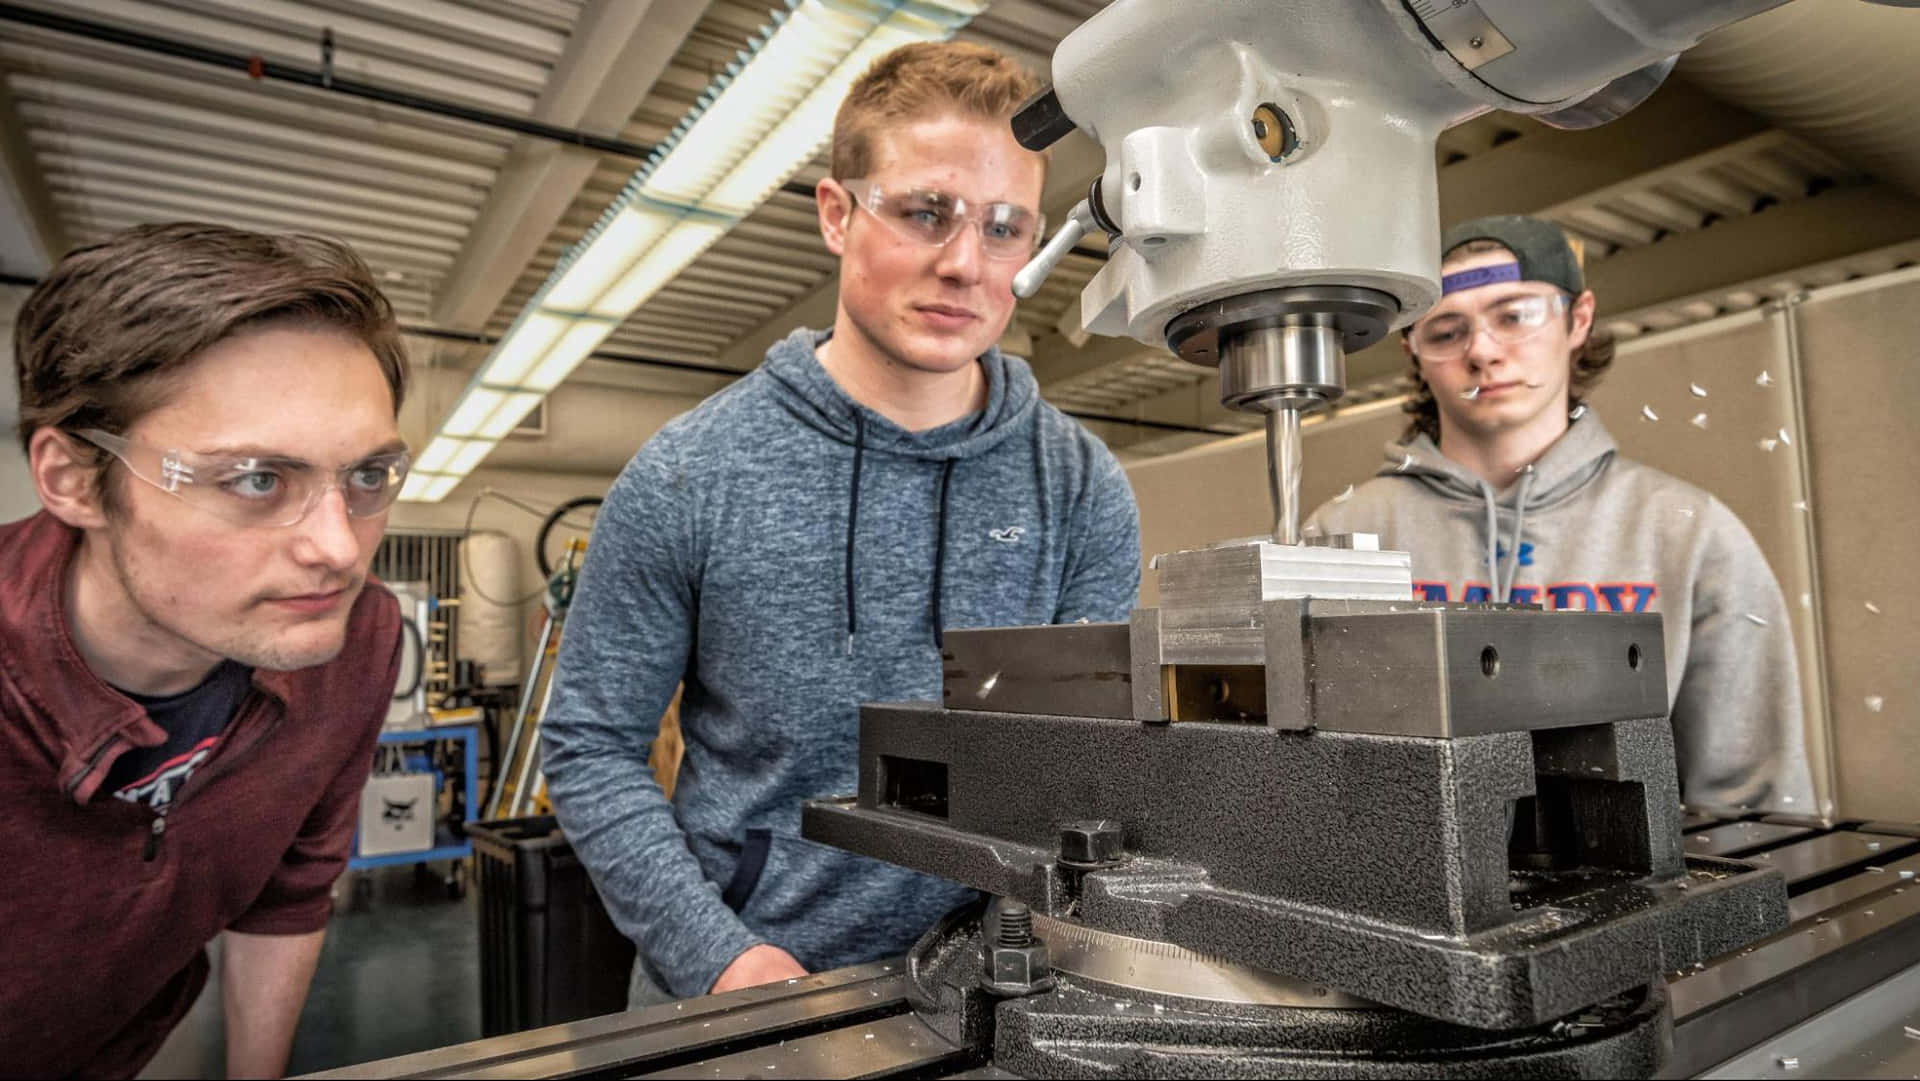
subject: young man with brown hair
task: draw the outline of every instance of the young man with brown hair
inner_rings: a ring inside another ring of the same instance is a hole
[[[1507,216],[1480,219],[1449,229],[1443,239],[1442,298],[1404,336],[1416,389],[1406,408],[1413,418],[1402,443],[1391,443],[1377,477],[1314,512],[1307,531],[1376,533],[1384,546],[1411,552],[1416,592],[1428,600],[1543,604],[1554,609],[1662,613],[1670,703],[1683,798],[1698,806],[1813,811],[1794,649],[1781,591],[1751,535],[1728,508],[1705,491],[1617,454],[1614,442],[1583,398],[1612,362],[1612,341],[1594,325],[1595,300],[1565,234],[1549,221]]]
[[[881,58],[851,89],[836,119],[830,177],[817,186],[820,231],[840,262],[838,309],[831,330],[800,329],[771,348],[761,368],[665,428],[638,452],[606,497],[572,608],[544,733],[544,767],[557,815],[619,926],[641,947],[632,1001],[724,991],[899,953],[970,890],[801,839],[801,801],[854,790],[860,702],[940,699],[942,630],[962,627],[1125,619],[1135,597],[1139,563],[1136,512],[1126,480],[1105,446],[1040,398],[1028,367],[994,348],[1012,314],[1011,278],[1036,249],[1045,161],[1014,142],[1007,119],[1036,84],[1007,59],[978,45],[910,45]],[[685,757],[671,804],[646,769],[657,718],[681,681]]]
[[[0,1075],[130,1077],[148,1062],[209,977],[206,943],[223,935],[220,974],[231,1076],[271,1076],[283,1069],[331,908],[330,887],[343,866],[399,657],[398,607],[383,589],[365,589],[370,561],[409,461],[395,424],[407,371],[393,312],[360,259],[335,241],[185,224],[139,227],[66,255],[25,301],[14,328],[22,439],[43,511],[0,529],[0,860],[7,869],[0,922],[16,931],[0,965]]]

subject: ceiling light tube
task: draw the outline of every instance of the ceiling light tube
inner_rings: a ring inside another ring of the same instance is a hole
[[[732,223],[725,219],[688,217],[684,219],[623,277],[612,285],[594,309],[595,313],[622,320],[643,304],[728,231]]]
[[[539,300],[541,308],[557,311],[584,311],[671,226],[673,219],[636,202],[623,208],[583,241],[584,245],[562,268],[557,279]]]
[[[482,438],[497,440],[511,432],[532,409],[546,396],[537,391],[519,391],[508,395],[483,426],[473,434]]]
[[[542,359],[552,346],[574,324],[571,319],[530,309],[517,320],[479,371],[478,382],[505,387],[516,387],[525,375]]]
[[[470,436],[478,434],[507,396],[508,392],[470,384],[441,428],[441,433],[452,436]]]
[[[436,435],[425,450],[412,464],[412,469],[426,473],[435,473],[443,471],[446,465],[463,446],[464,441],[444,435]]]
[[[398,497],[400,501],[409,502],[424,501],[424,493],[434,479],[434,475],[416,471],[409,474]]]
[[[532,371],[522,379],[521,386],[528,390],[547,392],[562,381],[611,334],[617,324],[609,321],[581,320],[567,331]]]
[[[495,446],[495,441],[490,439],[474,439],[466,442],[445,466],[442,472],[463,476],[471,472]]]
[[[463,478],[458,476],[443,475],[434,477],[424,490],[419,501],[432,503],[441,501],[456,488]]]

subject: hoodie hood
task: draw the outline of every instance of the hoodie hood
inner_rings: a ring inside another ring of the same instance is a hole
[[[1617,446],[1594,412],[1583,409],[1573,418],[1567,431],[1537,460],[1521,471],[1505,506],[1515,515],[1511,536],[1502,538],[1498,528],[1499,493],[1485,480],[1443,454],[1429,436],[1422,434],[1406,444],[1388,443],[1378,477],[1407,476],[1445,498],[1485,506],[1485,560],[1495,602],[1509,602],[1524,537],[1524,521],[1529,512],[1549,509],[1572,498],[1603,473],[1616,454]]]
[[[1573,497],[1604,470],[1617,451],[1616,444],[1596,415],[1590,409],[1571,422],[1566,433],[1515,480],[1527,483],[1524,510],[1546,510]],[[1384,460],[1376,476],[1415,476],[1438,493],[1460,500],[1479,501],[1494,490],[1483,479],[1442,454],[1431,438],[1423,433],[1409,443],[1386,443]]]
[[[884,453],[932,461],[950,461],[974,457],[992,450],[1017,430],[1039,405],[1038,385],[1026,363],[991,347],[978,358],[987,381],[987,401],[981,411],[925,432],[909,432],[853,400],[825,370],[814,353],[831,335],[833,331],[799,328],[770,349],[760,369],[771,378],[778,403],[802,423],[847,446],[861,445],[867,453]]]

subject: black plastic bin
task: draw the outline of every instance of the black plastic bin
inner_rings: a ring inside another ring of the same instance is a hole
[[[634,946],[613,924],[587,874],[551,815],[468,823],[466,832],[472,841],[480,905],[479,934],[483,1036],[496,1036],[625,1010]]]

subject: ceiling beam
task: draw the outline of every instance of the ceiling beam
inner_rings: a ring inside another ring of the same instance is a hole
[[[516,140],[449,274],[432,313],[436,324],[463,329],[479,329],[493,314],[603,160],[598,152],[524,137]],[[593,0],[582,12],[533,112],[542,122],[617,133],[637,109],[705,9],[705,0]]]
[[[1809,266],[1920,238],[1920,202],[1890,185],[1877,182],[1832,189],[1807,199],[1775,205],[1759,213],[1722,221],[1698,231],[1673,234],[1655,244],[1619,252],[1589,269],[1589,284],[1598,298],[1602,318],[1618,318],[1611,314],[1714,298],[1742,288],[1761,289]]]
[[[1650,99],[1617,121],[1579,132],[1550,129],[1528,118],[1514,118],[1521,135],[1438,170],[1440,217],[1443,225],[1494,214],[1537,213],[1582,199],[1677,162],[1713,151],[1763,132],[1769,126],[1752,113],[1724,104],[1678,79],[1670,79]]]

